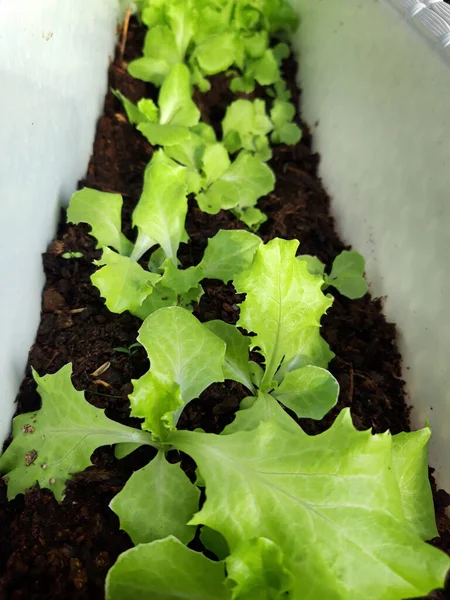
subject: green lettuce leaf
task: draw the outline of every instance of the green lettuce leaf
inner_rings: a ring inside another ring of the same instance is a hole
[[[343,295],[351,299],[356,299],[365,295],[368,289],[367,283],[364,279],[365,262],[363,257],[357,251],[343,251],[334,261],[330,275],[325,277],[325,283],[336,288]]]
[[[195,460],[207,490],[206,503],[190,523],[194,525],[206,525],[222,534],[229,546],[231,558],[235,552],[245,561],[241,548],[243,542],[261,538],[271,540],[282,553],[284,567],[293,577],[290,593],[293,600],[324,598],[346,599],[361,598],[393,599],[425,596],[433,589],[441,587],[450,564],[449,557],[422,541],[405,519],[399,487],[392,464],[392,438],[388,433],[373,436],[370,431],[360,432],[353,427],[349,410],[344,410],[330,429],[320,435],[308,436],[297,427],[296,432],[280,427],[275,420],[261,423],[256,430],[220,436],[184,431],[173,432],[169,440],[177,449],[187,453]]]
[[[137,206],[132,215],[132,225],[138,228],[138,237],[132,257],[136,260],[154,245],[159,244],[167,255],[176,265],[178,248],[185,235],[185,220],[187,212],[187,186],[185,169],[167,157],[162,149],[154,154],[145,172],[143,192]]]
[[[285,560],[280,547],[267,538],[255,538],[244,541],[235,552],[226,559],[227,575],[228,575],[227,584],[232,591],[232,597],[241,600],[269,600],[286,598],[293,585],[293,576],[285,567]]]
[[[144,56],[129,63],[128,68],[129,74],[133,77],[160,86],[164,81],[173,66],[183,61],[183,59],[177,46],[177,42],[174,33],[168,25],[159,25],[147,31],[144,48]]]
[[[330,372],[317,366],[310,365],[287,373],[284,377],[282,383],[271,393],[275,398],[285,406],[290,409],[300,418],[307,418],[319,420],[323,418],[336,404],[339,393],[339,385],[336,379],[332,376]]]
[[[202,286],[198,285],[181,294],[163,285],[162,280],[155,285],[151,294],[146,298],[142,304],[133,314],[143,320],[158,310],[165,307],[177,306],[181,307],[191,312],[193,311],[193,304],[199,301],[204,292]]]
[[[226,283],[233,279],[237,274],[250,268],[257,250],[261,243],[261,238],[244,230],[220,230],[214,237],[210,238],[202,260],[199,266],[202,271],[204,278],[219,279]]]
[[[304,331],[320,327],[320,319],[333,302],[321,292],[323,281],[320,277],[309,274],[305,262],[296,260],[295,255],[299,244],[297,240],[288,241],[277,238],[258,248],[251,268],[234,279],[234,285],[238,293],[246,293],[246,300],[242,303],[238,325],[250,332],[256,333],[256,337],[252,338],[252,348],[258,347],[266,360],[266,368],[262,384],[263,392],[273,385],[274,376],[284,358],[290,360],[298,354],[298,339]]]
[[[177,598],[188,600],[230,600],[230,595],[224,585],[225,579],[224,564],[207,559],[204,555],[189,549],[174,537],[170,537],[148,544],[142,544],[123,553],[109,572],[106,581],[106,600],[140,600],[146,598],[153,600],[173,600]]]
[[[178,464],[171,464],[166,460],[164,452],[160,451],[154,459],[146,466],[134,472],[121,492],[112,499],[110,507],[120,519],[120,526],[130,537],[135,545],[152,542],[172,535],[185,544],[193,539],[196,528],[187,524],[194,514],[198,510],[200,493],[197,487],[191,483]]]
[[[85,188],[73,194],[67,212],[67,221],[75,224],[86,223],[91,226],[91,235],[97,239],[97,248],[106,247],[110,246],[122,255],[126,256],[130,255],[133,247],[131,243],[123,234],[121,230],[121,214],[123,202],[122,196],[117,194],[102,192],[89,188]]]
[[[94,264],[101,267],[91,277],[92,283],[97,287],[105,301],[107,307],[111,312],[120,314],[126,311],[135,313],[153,290],[153,286],[160,280],[161,276],[145,270],[136,262],[125,256],[121,256],[108,248],[105,248],[101,257],[98,261],[94,261]]]
[[[259,155],[262,160],[268,160],[271,156],[269,145],[268,135],[273,128],[273,125],[266,113],[266,108],[263,100],[257,99],[252,102],[248,100],[240,99],[234,102],[228,107],[222,123],[224,142],[225,146],[230,153],[233,153],[243,149],[255,154]]]
[[[240,207],[235,207],[237,208],[232,209],[232,212],[238,220],[240,220],[246,224],[248,228],[253,231],[257,231],[262,224],[267,221],[268,217],[259,209],[254,207],[245,207],[241,209]]]
[[[212,382],[220,382],[224,380],[222,368],[225,355],[225,343],[211,332],[186,310],[178,307],[162,308],[146,318],[139,332],[138,340],[146,349],[151,365],[150,370],[138,380],[133,380],[134,389],[130,397],[133,416],[144,418],[143,428],[152,431],[157,438],[164,440],[170,430],[174,429],[184,407],[192,400],[198,397]]]
[[[212,214],[216,213],[223,209],[231,209],[237,207],[242,209],[254,206],[259,198],[269,193],[274,189],[275,179],[273,172],[264,162],[248,153],[241,152],[229,169],[204,192],[198,195],[196,199],[202,211]]]
[[[223,365],[223,370],[224,378],[242,383],[250,392],[256,392],[251,379],[249,360],[249,354],[250,338],[246,337],[233,326],[218,320],[206,322],[205,326],[217,336],[225,342],[226,348],[225,359]]]
[[[142,111],[132,102],[119,91],[112,89],[112,93],[119,99],[123,106],[130,124],[137,125],[148,120],[147,115]]]
[[[238,60],[240,49],[240,41],[236,32],[231,30],[211,35],[207,37],[197,45],[193,57],[197,62],[202,72],[207,75],[211,75],[226,71],[232,65]]]
[[[300,141],[302,134],[301,130],[293,121],[295,114],[295,109],[294,104],[276,99],[271,110],[270,117],[274,127],[274,130],[271,135],[271,141],[275,144],[280,144],[295,145]]]
[[[26,413],[13,418],[13,441],[0,458],[0,472],[5,475],[8,487],[8,500],[12,499],[37,483],[42,488],[50,489],[58,500],[62,500],[67,480],[74,474],[82,471],[91,465],[91,456],[98,447],[124,442],[153,445],[152,437],[147,433],[120,424],[107,418],[102,410],[95,408],[86,401],[83,393],[75,389],[71,381],[72,365],[67,364],[54,374],[41,377],[33,370],[33,376],[38,386],[37,390],[42,399],[42,408],[34,413]]]

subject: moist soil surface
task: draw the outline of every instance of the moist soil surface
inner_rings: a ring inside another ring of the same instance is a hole
[[[105,576],[119,554],[132,546],[129,536],[119,529],[119,520],[107,506],[133,472],[147,462],[153,451],[142,448],[121,461],[115,459],[112,448],[106,447],[95,451],[92,467],[72,478],[63,502],[58,504],[49,490],[32,489],[8,503],[5,482],[0,483],[0,594],[2,600],[103,599]],[[107,416],[126,424],[138,424],[129,415],[128,395],[132,389],[131,380],[147,372],[149,365],[144,349],[136,348],[131,356],[115,349],[134,344],[141,321],[129,314],[110,314],[89,278],[94,270],[92,260],[100,256],[86,226],[67,225],[63,213],[56,237],[43,257],[46,280],[42,303],[42,316],[35,344],[30,351],[27,371],[17,399],[17,414],[38,409],[41,403],[31,373],[31,365],[41,374],[54,373],[70,361],[73,365],[73,382],[77,389],[86,390],[86,399],[96,407],[106,409]],[[329,368],[341,384],[338,406],[321,422],[301,420],[301,425],[311,435],[328,428],[341,408],[349,406],[357,428],[396,433],[409,430],[409,412],[402,374],[395,326],[384,319],[381,300],[369,296],[351,302],[333,291],[335,303],[323,321],[323,334],[336,355]],[[269,219],[258,232],[265,242],[275,237],[301,240],[301,252],[316,255],[329,266],[335,257],[346,247],[336,233],[329,200],[318,176],[319,155],[312,153],[309,129],[298,117],[305,135],[296,147],[275,146],[271,164],[277,179],[276,189],[259,203]],[[132,236],[130,215],[140,197],[144,171],[154,149],[126,119],[119,101],[108,91],[103,115],[99,120],[93,154],[83,186],[124,195],[124,232]],[[246,391],[238,384],[228,381],[209,387],[198,400],[191,403],[182,415],[180,427],[188,429],[199,427],[218,434],[231,421]],[[181,246],[180,258],[184,266],[199,263],[208,240],[220,230],[244,227],[230,213],[204,214],[191,201],[187,221],[190,243]],[[145,31],[132,21],[123,60],[117,55],[109,70],[109,84],[136,102],[143,96],[157,98],[156,88],[131,78],[126,71],[127,62],[140,55]],[[234,324],[238,318],[238,303],[241,299],[230,286],[211,280],[203,283],[205,293],[194,313],[201,320],[221,319]],[[211,92],[195,95],[203,119],[218,129],[227,105],[234,99],[224,75],[213,76]],[[444,512],[450,498],[445,492],[433,490],[440,538],[430,542],[450,553],[450,528]],[[300,93],[295,84],[297,64],[289,58],[283,66],[295,103],[300,102]],[[83,258],[63,258],[62,253],[83,252]],[[439,592],[429,598],[450,598],[450,593]],[[110,367],[97,376],[94,372],[109,361]],[[252,95],[264,96],[260,89]],[[186,463],[188,475],[193,466]]]

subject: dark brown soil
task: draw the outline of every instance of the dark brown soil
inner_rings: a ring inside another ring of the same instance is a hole
[[[133,545],[107,504],[120,490],[133,471],[144,465],[152,452],[145,448],[118,462],[110,448],[100,449],[93,455],[94,466],[75,476],[61,505],[56,502],[50,492],[33,489],[8,504],[4,482],[0,486],[0,598],[11,600],[80,599],[102,599],[105,576],[119,554]],[[85,390],[88,401],[123,423],[132,424],[127,397],[132,388],[130,381],[149,369],[144,349],[137,349],[132,357],[114,350],[134,343],[141,322],[128,314],[111,315],[90,282],[93,258],[99,257],[87,227],[66,225],[64,213],[56,238],[43,257],[46,278],[41,321],[36,340],[31,350],[26,376],[17,399],[17,413],[35,410],[41,405],[30,372],[31,365],[41,374],[55,372],[68,362],[73,362],[73,382],[77,388]],[[339,404],[324,422],[302,421],[302,425],[311,435],[327,428],[342,407],[350,406],[356,427],[396,433],[410,428],[394,324],[387,323],[382,313],[382,301],[367,297],[353,302],[338,295],[324,323],[324,334],[337,356],[329,367],[341,385]],[[305,135],[297,147],[276,146],[271,164],[277,179],[276,190],[260,202],[269,219],[260,232],[265,241],[277,236],[300,239],[303,253],[315,254],[329,265],[345,246],[335,232],[329,199],[317,175],[319,157],[311,151],[311,138],[304,123]],[[131,234],[130,215],[139,198],[144,170],[153,149],[135,129],[127,123],[120,105],[111,93],[107,94],[104,114],[99,121],[93,156],[83,185],[123,194],[125,231]],[[219,432],[231,421],[245,392],[238,383],[215,384],[186,409],[179,424],[185,428],[201,427],[210,432]],[[208,238],[222,228],[243,227],[227,212],[205,215],[192,202],[186,225],[192,241],[182,248],[180,258],[185,266],[199,262]],[[220,319],[233,323],[238,319],[235,290],[216,281],[206,281],[205,294],[195,312],[201,320]],[[209,94],[195,94],[204,118],[217,127],[232,96],[224,76],[216,76]],[[157,90],[128,76],[123,62],[117,59],[110,67],[110,84],[135,101],[144,95],[156,98]],[[450,528],[443,512],[449,498],[443,491],[434,493],[441,538],[433,543],[450,552]],[[144,32],[132,22],[124,61],[139,55]],[[300,95],[294,84],[297,65],[291,60],[284,65],[296,102]],[[70,250],[84,253],[81,259],[64,259],[61,254]],[[92,373],[107,361],[111,366],[98,377]]]

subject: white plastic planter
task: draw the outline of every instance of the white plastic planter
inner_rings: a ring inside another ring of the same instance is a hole
[[[446,6],[440,1],[392,0],[395,10],[387,0],[294,0],[303,18],[295,44],[300,54],[303,115],[313,127],[316,148],[322,155],[321,174],[334,201],[333,208],[342,236],[366,257],[368,278],[374,295],[387,297],[385,314],[398,325],[415,427],[429,421],[433,429],[430,462],[437,470],[439,484],[450,489],[450,470],[446,471],[450,450],[450,332],[445,304],[450,296],[450,276],[446,276],[449,245],[450,204],[447,199],[450,162],[450,73],[446,64]],[[114,0],[79,0],[75,2],[56,0],[5,0],[0,3],[0,21],[7,24],[0,36],[2,91],[0,102],[0,187],[2,202],[0,229],[0,274],[3,282],[0,321],[0,437],[7,437],[14,408],[13,403],[38,323],[43,278],[40,255],[53,235],[60,204],[66,202],[86,168],[106,87],[108,55],[112,54],[119,3]],[[419,36],[406,23],[409,19],[422,32]]]

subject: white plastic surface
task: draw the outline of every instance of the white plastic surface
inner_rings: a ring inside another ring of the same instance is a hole
[[[117,0],[0,0],[0,203],[0,268],[1,284],[0,299],[0,440],[9,434],[15,399],[23,375],[29,349],[35,337],[39,320],[43,274],[41,255],[54,234],[61,204],[67,201],[85,171],[92,148],[96,122],[101,109],[107,84],[108,57],[113,53],[116,30]]]
[[[368,278],[375,296],[387,296],[385,312],[398,326],[414,426],[421,427],[428,419],[433,431],[429,463],[437,469],[438,484],[450,490],[450,320],[449,316],[450,282],[450,68],[431,44],[405,23],[407,16],[395,11],[383,0],[296,0],[302,15],[302,25],[296,40],[301,62],[301,79],[304,118],[313,126],[315,146],[322,156],[321,175],[334,201],[332,206],[342,237],[366,257]]]

